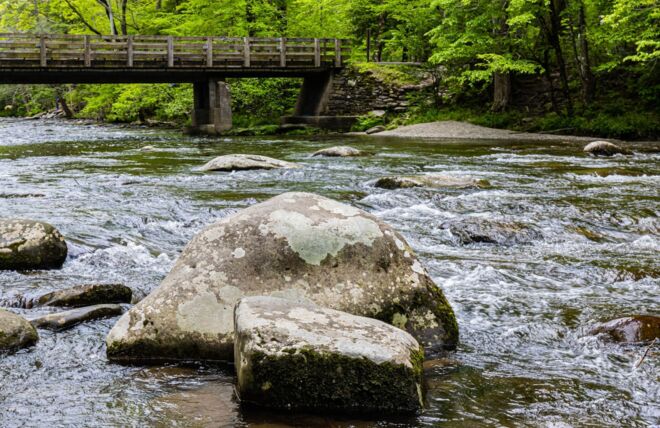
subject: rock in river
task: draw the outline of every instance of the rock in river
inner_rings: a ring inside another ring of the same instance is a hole
[[[422,387],[424,351],[413,337],[404,331],[375,319],[356,316],[334,310],[272,297],[248,297],[240,300],[235,309],[235,364],[238,381],[238,391],[241,401],[261,406],[288,409],[411,412],[420,408],[423,402]]]
[[[132,290],[127,286],[120,284],[90,284],[77,286],[49,293],[41,296],[33,300],[26,302],[25,307],[30,308],[38,306],[58,306],[79,307],[99,304],[120,303],[131,303],[132,295]]]
[[[406,176],[400,176],[384,177],[377,180],[375,184],[376,187],[388,189],[394,189],[418,187],[443,188],[481,188],[490,186],[487,180],[479,180],[468,177],[457,177],[438,174],[430,174],[428,175]]]
[[[61,330],[69,328],[83,322],[116,316],[123,314],[123,309],[120,305],[114,304],[102,304],[79,308],[61,312],[50,314],[30,320],[30,322],[34,327],[52,330]]]
[[[1,219],[0,224],[0,270],[46,269],[62,267],[67,255],[67,245],[59,231],[47,223],[29,220],[17,219]]]
[[[542,234],[535,229],[520,223],[510,223],[488,220],[480,218],[468,218],[463,220],[447,222],[441,226],[448,230],[461,244],[466,245],[474,243],[483,243],[505,245],[510,245],[528,243],[542,238]]]
[[[333,147],[327,148],[316,151],[312,156],[337,157],[347,157],[362,156],[366,153],[352,147],[346,146],[335,146]]]
[[[36,330],[27,320],[20,316],[6,310],[0,309],[0,353],[10,352],[27,347],[31,346],[38,341],[38,335]]]
[[[196,235],[183,251],[176,264],[158,288],[127,312],[112,329],[107,338],[108,357],[114,360],[231,360],[233,356],[233,308],[240,297],[252,295],[271,295],[309,302],[358,315],[377,318],[407,330],[429,350],[455,347],[458,339],[458,329],[453,311],[440,289],[435,285],[402,236],[377,218],[361,210],[317,195],[306,193],[285,193],[224,218]]]
[[[597,156],[612,156],[616,154],[627,154],[628,151],[612,143],[605,141],[595,141],[590,143],[584,147],[584,152]]]
[[[259,155],[239,154],[231,154],[217,157],[201,167],[201,171],[230,171],[245,170],[266,169],[289,168],[299,168],[297,164]]]
[[[612,340],[617,342],[628,343],[638,343],[649,342],[660,337],[660,317],[647,315],[633,315],[633,316],[615,319],[607,322],[595,324],[590,330],[588,334],[604,334]]]

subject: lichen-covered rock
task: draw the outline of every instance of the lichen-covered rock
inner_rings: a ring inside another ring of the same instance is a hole
[[[422,385],[424,352],[416,340],[404,331],[375,319],[356,316],[334,310],[272,297],[249,297],[240,300],[235,309],[235,364],[238,380],[238,391],[241,401],[267,407],[291,409],[411,412],[421,408],[423,401]]]
[[[584,152],[597,156],[612,156],[616,154],[627,154],[628,151],[612,143],[605,141],[595,141],[590,143],[584,147]]]
[[[327,148],[316,151],[312,156],[337,157],[347,157],[362,156],[366,153],[352,147],[346,146],[335,146],[333,147]]]
[[[458,221],[453,221],[442,224],[442,228],[449,230],[453,237],[457,239],[460,244],[466,245],[474,243],[483,243],[505,245],[510,245],[528,243],[532,241],[541,239],[542,235],[538,230],[520,223],[509,223],[489,220],[478,218],[469,218]]]
[[[47,269],[62,267],[67,255],[67,245],[59,231],[49,224],[42,222],[20,219],[1,219],[0,224],[0,270]]]
[[[30,322],[34,327],[52,330],[63,330],[84,322],[121,315],[124,309],[119,305],[115,304],[101,304],[79,308],[61,312],[50,314],[30,320]]]
[[[615,319],[607,322],[595,324],[589,331],[589,334],[596,335],[603,334],[613,341],[624,343],[640,343],[649,342],[660,337],[660,317],[647,315],[633,315],[633,316]]]
[[[490,186],[487,180],[480,180],[468,177],[457,177],[438,174],[427,174],[429,175],[405,176],[400,176],[384,177],[377,180],[375,184],[376,187],[388,189],[394,189],[418,187],[441,188],[482,188]]]
[[[131,303],[132,295],[132,290],[128,287],[122,284],[87,284],[73,287],[48,293],[37,298],[26,302],[24,307],[31,308],[38,306],[55,306],[78,307],[100,304],[123,303]]]
[[[203,230],[186,246],[174,267],[157,289],[131,309],[118,321],[107,337],[108,357],[114,360],[231,360],[233,356],[233,307],[241,297],[253,295],[272,295],[305,301],[358,315],[376,318],[406,329],[430,351],[455,347],[458,340],[458,329],[453,311],[440,289],[435,285],[402,236],[377,218],[361,210],[317,195],[306,193],[286,193],[227,217]]]
[[[299,168],[297,164],[259,155],[239,154],[231,154],[217,157],[201,167],[201,171],[230,171],[245,170],[266,169],[289,168]]]
[[[0,309],[0,354],[13,351],[34,345],[38,340],[38,335],[36,330],[27,320],[20,316],[8,311]]]

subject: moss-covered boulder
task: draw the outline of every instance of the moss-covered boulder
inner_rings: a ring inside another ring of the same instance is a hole
[[[203,230],[186,246],[174,267],[157,289],[127,312],[117,323],[107,337],[108,357],[113,360],[135,361],[162,360],[231,360],[233,356],[233,308],[241,297],[253,295],[271,295],[309,302],[358,315],[376,318],[406,329],[430,351],[455,347],[458,340],[458,329],[453,311],[440,289],[435,285],[402,236],[374,216],[351,206],[310,193],[285,193],[227,217]]]
[[[633,315],[633,316],[615,319],[610,321],[596,324],[590,328],[589,333],[593,335],[601,335],[613,341],[623,343],[645,343],[660,338],[660,317],[647,315]]]
[[[462,220],[447,222],[442,225],[442,229],[448,229],[451,234],[460,244],[465,245],[479,243],[507,245],[524,244],[543,238],[541,232],[530,226],[516,222],[506,222],[494,221],[481,218],[468,218]]]
[[[289,168],[299,168],[297,164],[259,155],[241,154],[233,154],[216,157],[200,168],[203,171],[230,171],[247,170],[266,169]]]
[[[52,330],[62,330],[70,328],[80,323],[117,316],[122,314],[123,310],[122,306],[115,304],[99,304],[46,315],[29,321],[34,327]]]
[[[273,408],[317,410],[412,412],[419,409],[423,402],[423,368],[424,352],[416,340],[406,332],[377,320],[334,310],[272,297],[249,297],[240,300],[235,309],[235,364],[238,380],[238,393],[242,402]]]
[[[590,143],[584,147],[584,152],[596,156],[612,156],[618,154],[628,154],[628,151],[612,143],[605,141],[595,141]]]
[[[367,153],[349,146],[335,146],[316,151],[312,156],[337,157],[348,157],[363,156]]]
[[[488,181],[476,179],[469,177],[458,177],[439,174],[430,174],[426,175],[406,176],[397,176],[385,177],[378,179],[375,183],[376,187],[387,189],[397,189],[418,187],[439,188],[484,188],[489,186]]]
[[[20,316],[6,310],[0,309],[0,354],[11,352],[34,345],[38,340],[38,335],[36,330],[27,320]]]
[[[60,232],[51,225],[47,223],[30,220],[18,219],[0,219],[0,270],[49,269],[62,267],[67,255],[67,245]]]
[[[80,307],[100,304],[125,303],[131,303],[132,295],[132,290],[128,287],[122,284],[88,284],[73,287],[48,293],[37,298],[27,301],[24,306],[28,308],[39,306]]]

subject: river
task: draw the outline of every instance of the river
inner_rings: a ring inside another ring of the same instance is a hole
[[[40,340],[34,348],[0,358],[0,426],[120,426],[381,427],[436,426],[459,427],[522,426],[566,427],[573,426],[660,426],[660,363],[653,352],[638,369],[634,367],[645,348],[612,344],[585,333],[592,323],[631,314],[658,314],[660,307],[660,143],[633,143],[634,155],[604,159],[584,156],[581,144],[471,141],[433,141],[351,137],[206,138],[183,136],[175,131],[48,121],[0,119],[0,217],[19,217],[49,221],[63,233],[69,245],[69,256],[62,270],[21,273],[0,271],[0,305],[11,306],[17,299],[85,283],[118,282],[130,286],[137,295],[147,295],[167,273],[184,245],[203,227],[231,213],[285,191],[309,191],[343,201],[373,213],[404,234],[456,310],[462,339],[458,350],[427,369],[428,404],[420,414],[408,418],[370,417],[360,420],[338,416],[292,415],[241,409],[233,396],[234,373],[225,367],[127,367],[107,362],[104,339],[117,318],[84,324],[63,332],[40,331]],[[442,224],[469,216],[518,222],[535,227],[543,237],[517,245],[459,244]],[[424,189],[386,190],[373,187],[373,180],[384,175],[439,172],[488,180],[493,186],[486,189]],[[204,174],[196,169],[215,156],[230,153],[255,153],[302,163],[304,169]],[[357,158],[311,158],[315,149],[346,143],[377,155]],[[48,310],[11,309],[31,318]]]

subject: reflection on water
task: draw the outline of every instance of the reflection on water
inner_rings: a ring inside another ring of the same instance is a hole
[[[193,138],[166,131],[35,121],[0,120],[0,217],[22,217],[50,221],[66,236],[71,251],[63,270],[25,273],[0,272],[0,304],[81,283],[121,281],[143,296],[155,287],[166,274],[184,245],[202,227],[237,210],[289,190],[310,191],[351,203],[389,222],[406,236],[458,312],[462,343],[446,362],[427,364],[428,406],[419,416],[401,419],[371,417],[362,419],[260,412],[239,408],[233,393],[233,373],[227,367],[124,367],[106,362],[104,338],[115,320],[104,320],[57,333],[42,331],[37,347],[0,359],[0,426],[251,426],[255,427],[486,426],[644,426],[660,424],[660,388],[657,353],[650,355],[638,369],[633,368],[644,349],[607,344],[584,333],[594,321],[636,313],[658,314],[660,275],[658,202],[660,198],[660,144],[635,144],[633,156],[604,159],[587,157],[574,144],[394,140],[335,137],[321,139]],[[443,224],[471,217],[530,225],[539,230],[542,238],[516,245],[459,244]],[[373,180],[382,175],[436,172],[490,180],[491,189],[412,189],[389,191],[372,187]],[[258,153],[304,164],[299,170],[202,173],[196,168],[218,154]],[[352,144],[378,155],[365,158],[329,159],[309,157],[315,150],[334,144]],[[139,151],[145,145],[156,146],[154,151]]]

